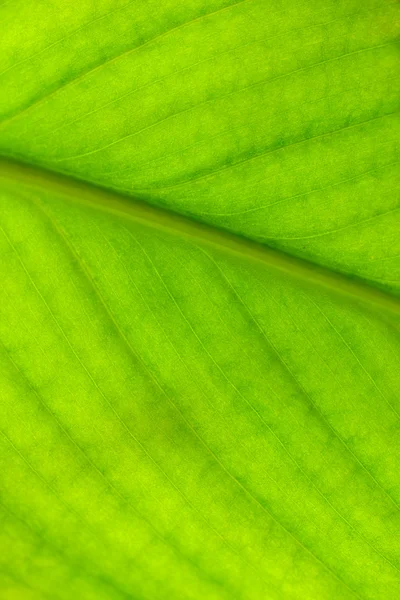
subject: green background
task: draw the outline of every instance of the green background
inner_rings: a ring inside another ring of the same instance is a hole
[[[399,353],[398,320],[266,268],[70,203],[51,189],[0,181],[0,597],[5,599],[270,600],[399,599],[400,595],[400,434]],[[0,154],[117,190],[242,235],[339,272],[363,278],[370,286],[399,293],[398,148],[399,5],[369,0],[240,1],[206,0],[38,2],[19,0],[0,4]]]

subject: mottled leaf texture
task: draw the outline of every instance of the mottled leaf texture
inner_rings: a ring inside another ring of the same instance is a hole
[[[400,291],[399,180],[399,3],[376,0],[4,0],[0,6],[0,416],[0,598],[6,600],[393,600],[400,599],[400,408],[398,315],[317,285],[185,237],[134,222],[70,199],[51,183],[34,186],[8,172],[8,160],[63,176],[63,182],[78,180],[128,196],[259,243],[322,268],[334,279],[337,272],[395,300]]]

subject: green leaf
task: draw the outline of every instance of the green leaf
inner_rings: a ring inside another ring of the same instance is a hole
[[[0,597],[10,599],[260,600],[393,599],[400,597],[400,476],[399,309],[398,136],[399,5],[377,1],[165,0],[50,2],[17,1],[0,4],[0,279],[0,514]]]

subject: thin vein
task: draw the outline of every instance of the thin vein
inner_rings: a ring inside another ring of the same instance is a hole
[[[283,530],[308,554],[332,575],[332,577],[343,585],[354,595],[359,598],[358,594],[336,573],[325,562],[315,555],[313,551],[303,544],[299,538],[279,521],[271,511],[251,493],[249,489],[240,482],[224,465],[189,422],[182,412],[172,400],[165,390],[160,384],[157,378],[148,368],[133,349],[123,332],[119,327],[107,306],[101,296],[99,296],[107,313],[115,325],[136,359],[139,359],[146,369],[151,377],[172,407],[176,410],[180,417],[186,424],[195,436],[219,464],[221,468],[242,490],[248,497],[260,507],[262,511],[266,514]],[[99,290],[95,289],[96,293],[99,294]],[[47,306],[47,302],[43,299]],[[42,297],[39,291],[39,295]]]
[[[315,306],[320,313],[325,319],[336,334],[342,342],[347,348],[354,357],[356,361],[369,380],[370,380],[377,391],[389,408],[400,421],[400,415],[393,406],[388,400],[382,391],[378,386],[375,380],[371,375],[366,369],[358,357],[343,336],[334,325],[328,317],[316,303],[310,297],[306,296],[311,303]]]
[[[131,438],[140,446],[142,450],[148,457],[163,473],[167,479],[167,476],[153,458],[149,454],[141,442],[136,438],[100,388],[89,371],[77,354],[51,309],[27,270],[19,254],[0,225],[1,228],[18,258],[20,263],[28,278],[34,288],[49,312],[71,351],[103,399],[110,408],[118,420]],[[169,542],[174,551],[178,554],[185,560],[192,564],[196,570],[200,570],[210,580],[209,574],[204,572],[190,557],[182,554],[178,547]],[[167,543],[167,539],[153,526],[149,520],[136,510],[132,504],[129,504],[136,514],[150,526],[162,542]],[[118,326],[115,321],[111,316],[108,310],[106,309],[113,322],[119,331]],[[132,348],[132,353],[137,358]],[[122,496],[125,502],[128,501]],[[106,307],[103,301],[104,309]],[[121,331],[122,337],[124,335]]]
[[[395,507],[397,511],[400,511],[400,507],[392,497],[375,477],[372,472],[358,457],[351,449],[339,433],[330,423],[328,419],[313,400],[309,394],[295,376],[281,356],[279,355],[280,360],[285,367],[300,390],[307,398],[321,420],[331,431],[343,445],[346,449],[353,457],[360,466],[374,482],[376,485],[392,503]],[[279,306],[280,306],[274,298],[265,290],[268,296]],[[272,342],[270,342],[273,348]]]
[[[394,166],[399,164],[399,161],[388,163],[378,167],[374,167],[349,178],[343,179],[332,184],[325,186],[312,189],[306,192],[293,195],[286,197],[266,205],[259,206],[235,212],[213,212],[209,211],[205,212],[196,212],[195,216],[221,216],[225,217],[240,216],[268,209],[274,206],[287,202],[296,198],[304,197],[317,192],[325,191],[352,181],[360,179],[371,173],[376,173],[383,169]],[[261,183],[262,180],[257,182],[257,184]]]
[[[394,41],[388,43],[382,44],[343,54],[330,59],[323,60],[275,77],[263,79],[225,94],[220,95],[198,103],[180,111],[175,112],[170,115],[136,131],[123,136],[99,148],[82,153],[60,158],[61,159],[53,159],[53,162],[58,163],[93,155],[103,151],[111,147],[148,130],[158,126],[163,123],[178,116],[189,112],[207,104],[218,101],[249,90],[293,75],[297,73],[306,71],[320,65],[339,60],[348,56],[358,55],[360,53],[385,47],[389,45],[393,45]],[[157,189],[164,189],[167,187],[177,187],[187,182],[181,182],[179,184],[171,186],[167,186]]]
[[[300,240],[317,238],[322,237],[343,231],[351,228],[360,226],[380,218],[396,212],[400,210],[400,208],[396,208],[375,215],[366,219],[351,223],[345,226],[317,234],[309,235],[311,236],[289,237],[275,237],[277,238],[268,237],[268,239],[273,240]],[[399,189],[397,187],[386,191],[389,193],[395,190],[397,191]]]
[[[31,532],[33,536],[46,544],[49,548],[63,559],[68,561],[68,563],[80,572],[84,573],[95,580],[104,585],[104,583],[110,587],[121,596],[127,600],[132,600],[132,597],[121,590],[106,576],[101,576],[82,566],[80,561],[78,562],[73,560],[47,537],[34,528],[20,516],[16,514],[0,500],[0,505],[7,514],[14,520],[22,524],[24,528]],[[55,598],[53,594],[51,598]]]
[[[312,480],[300,465],[279,437],[256,410],[250,402],[246,401],[249,407],[257,414],[261,421],[277,440],[286,454],[288,455],[290,459],[320,496],[349,528],[377,554],[395,570],[400,571],[400,569],[394,564],[363,535],[359,530],[354,527],[342,513],[338,511],[316,484]],[[235,296],[245,309],[251,320],[261,334],[272,348],[277,355],[282,364],[283,360],[280,354],[254,316],[248,306],[240,295],[236,290],[222,269],[210,255],[203,251],[214,264],[220,273],[223,279],[231,289]],[[295,377],[290,371],[291,378]]]
[[[100,111],[136,93],[179,74],[192,69],[196,66],[212,61],[221,56],[232,53],[239,49],[256,44],[267,42],[284,37],[298,31],[305,31],[303,30],[325,27],[333,23],[363,14],[363,12],[359,11],[351,15],[347,15],[328,21],[301,27],[291,29],[279,34],[265,38],[258,38],[232,47],[227,50],[214,54],[207,58],[193,63],[181,69],[176,70],[163,77],[153,80],[148,83],[138,87],[108,102],[93,110],[87,112],[72,121],[61,123],[63,124],[51,130],[51,135],[65,128],[75,124]],[[48,133],[44,133],[36,137],[36,140],[46,137],[48,143]],[[378,9],[373,9],[364,12],[371,13]],[[126,169],[117,171],[119,173],[126,170],[130,170],[132,167]],[[111,171],[106,174],[112,174],[115,172]]]
[[[91,68],[71,80],[60,86],[55,90],[37,100],[24,109],[4,120],[0,124],[0,128],[5,125],[18,118],[30,110],[38,105],[48,101],[52,97],[71,85],[75,84],[85,78],[86,76],[95,72],[107,65],[145,47],[158,40],[174,32],[210,16],[213,16],[226,10],[228,10],[246,2],[250,2],[253,0],[239,0],[239,1],[212,12],[205,14],[170,29],[160,34],[159,34],[139,45],[122,52],[115,56],[102,62],[102,63]]]
[[[265,512],[284,530],[307,552],[311,554],[312,557],[322,565],[339,581],[349,589],[354,594],[356,594],[341,577],[334,572],[328,565],[314,554],[310,549],[305,546],[298,537],[297,537],[278,520],[271,511],[264,506],[250,491],[247,487],[243,486],[225,467],[208,446],[207,447],[221,466],[222,469],[241,487],[243,491],[259,505],[262,509]],[[219,366],[208,352],[204,345],[194,330],[181,310],[175,299],[169,290],[150,257],[148,258],[152,263],[155,271],[175,303],[190,328],[212,360],[226,378]],[[240,396],[241,394],[234,384],[230,382]]]
[[[179,150],[162,155],[148,161],[140,163],[140,162],[125,168],[112,171],[103,171],[97,173],[97,180],[107,176],[114,175],[134,171],[137,173],[140,169],[147,168],[151,165],[157,163],[162,162],[173,156],[179,156],[190,150],[205,143],[209,144],[227,133],[238,132],[245,130],[247,126],[243,125],[236,127],[231,126],[221,130],[217,133],[204,139],[182,147]],[[335,98],[351,91],[369,89],[371,86],[363,87],[358,86],[356,87],[343,89],[342,91],[327,95],[322,96],[314,100],[307,100],[297,105],[297,110],[301,107],[308,106]],[[293,110],[290,108],[285,108],[284,110],[273,113],[273,117],[289,114]],[[157,189],[164,189],[164,187],[146,188],[136,188],[133,183],[132,189],[143,191]],[[394,78],[385,78],[379,83],[387,83],[398,79]],[[195,213],[198,215],[226,215],[223,213]],[[253,187],[265,180],[262,179],[254,183],[250,186]],[[383,145],[390,143],[386,139],[382,144]],[[185,180],[184,183],[191,180]],[[178,185],[182,184],[181,180]],[[272,112],[270,116],[272,119]]]
[[[77,450],[91,467],[100,477],[105,483],[107,488],[113,491],[113,493],[121,499],[134,513],[138,517],[145,522],[159,540],[167,546],[169,546],[192,565],[190,560],[179,552],[169,537],[162,535],[143,514],[139,512],[136,508],[107,477],[101,469],[97,466],[65,428],[54,412],[50,408],[42,396],[33,386],[29,379],[25,375],[13,359],[0,339],[0,343],[4,350],[6,355],[21,378],[25,383],[31,392],[37,399],[39,403],[56,423],[60,428],[62,433]],[[129,563],[129,569],[132,569],[132,563]],[[103,542],[100,540],[101,546],[103,546]]]
[[[52,217],[47,213],[42,204],[34,203],[40,211],[47,217],[53,228],[60,237],[85,276],[105,310],[107,315],[111,320],[119,336],[123,340],[124,344],[135,357],[144,365],[145,369],[149,372],[148,368],[133,348],[115,319],[114,318],[102,295],[98,289],[90,272],[76,251],[72,243],[58,226]],[[251,564],[247,562],[227,540],[222,535],[219,531],[215,529],[196,507],[192,503],[182,491],[170,478],[162,468],[147,451],[140,441],[135,438],[135,441],[139,444],[146,454],[161,473],[175,490],[183,499],[190,508],[207,526],[227,547],[241,558],[249,567],[254,568]],[[271,585],[270,581],[267,585]]]
[[[278,358],[288,372],[294,382],[303,395],[307,398],[321,421],[339,441],[351,455],[354,459],[381,490],[388,499],[395,506],[396,510],[400,510],[400,507],[392,497],[376,479],[373,474],[361,461],[354,453],[336,430],[332,426],[316,404],[314,402],[308,393],[294,375],[279,353]],[[270,340],[266,336],[257,320],[256,325],[265,338],[267,342],[272,348],[276,354],[277,350]],[[304,332],[300,330],[290,314],[288,310],[285,310],[298,331],[301,331],[302,335],[309,341],[310,345],[314,348],[313,344],[308,339]],[[266,288],[264,288],[265,294],[280,308],[282,308],[281,304],[274,298]],[[337,377],[323,358],[323,360],[329,370],[330,370],[337,381]],[[277,397],[278,397],[273,389],[269,387],[270,391]],[[239,296],[237,300],[244,302]],[[247,312],[249,312],[249,308],[245,305]],[[255,320],[254,314],[250,316]],[[235,297],[237,296],[236,292],[234,289]],[[198,249],[204,252],[200,247]]]
[[[34,467],[19,449],[15,445],[13,442],[4,431],[0,429],[1,435],[5,438],[8,443],[23,461],[31,472],[38,478],[45,487],[49,489],[51,493],[55,496],[62,506],[70,513],[80,522],[84,524],[87,529],[96,540],[101,543],[97,533],[88,522],[67,503],[62,499],[58,493],[50,484]],[[0,341],[1,345],[5,348],[3,342]]]
[[[122,10],[123,10],[132,4],[136,3],[135,0],[131,0],[130,2],[107,13],[91,20],[85,23],[81,26],[55,41],[41,50],[11,65],[0,73],[0,77],[5,74],[9,71],[25,63],[30,61],[46,52],[50,49],[54,47],[78,33],[87,27]]]
[[[104,235],[102,231],[96,226],[99,232],[102,236],[105,242],[110,247],[117,257],[120,263],[123,267],[127,277],[141,298],[143,303],[155,320],[158,326],[162,331],[169,344],[172,348],[181,363],[191,378],[191,379],[205,401],[215,410],[215,406],[211,402],[200,385],[197,377],[191,371],[181,355],[157,317],[154,311],[149,305],[130,273],[123,264],[119,255],[114,247],[108,239]],[[245,557],[241,554],[239,554],[238,550],[227,541],[225,537],[208,522],[196,507],[192,507],[188,500],[183,496],[185,500],[199,515],[207,524],[222,540],[232,551],[240,557],[242,561],[254,571],[255,566],[247,561]],[[262,580],[269,586],[271,585],[271,581]],[[261,577],[260,571],[256,570],[257,575]],[[243,443],[239,442],[239,446],[243,447]],[[272,480],[275,484],[279,487],[276,481]],[[226,424],[226,421],[224,417],[223,419]]]
[[[143,191],[151,191],[158,190],[175,189],[190,183],[190,184],[213,177],[219,173],[227,171],[246,163],[261,159],[270,154],[305,143],[326,137],[333,134],[337,134],[354,128],[359,127],[371,122],[386,118],[390,116],[398,114],[396,111],[391,112],[367,119],[351,125],[345,126],[320,134],[306,138],[268,150],[235,162],[200,176],[171,185],[154,188],[136,188],[133,190],[118,188],[118,190],[122,192],[139,193]]]

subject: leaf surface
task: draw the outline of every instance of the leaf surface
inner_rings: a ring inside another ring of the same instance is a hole
[[[52,185],[35,186],[2,176],[0,191],[0,353],[1,564],[0,585],[2,598],[155,599],[383,599],[399,597],[400,409],[398,318],[328,290],[191,240],[147,227],[70,201]],[[1,4],[0,149],[3,155],[138,198],[304,259],[396,296],[399,288],[398,190],[398,5],[373,1],[273,2],[245,0],[234,3],[220,0],[38,3],[23,0]]]

